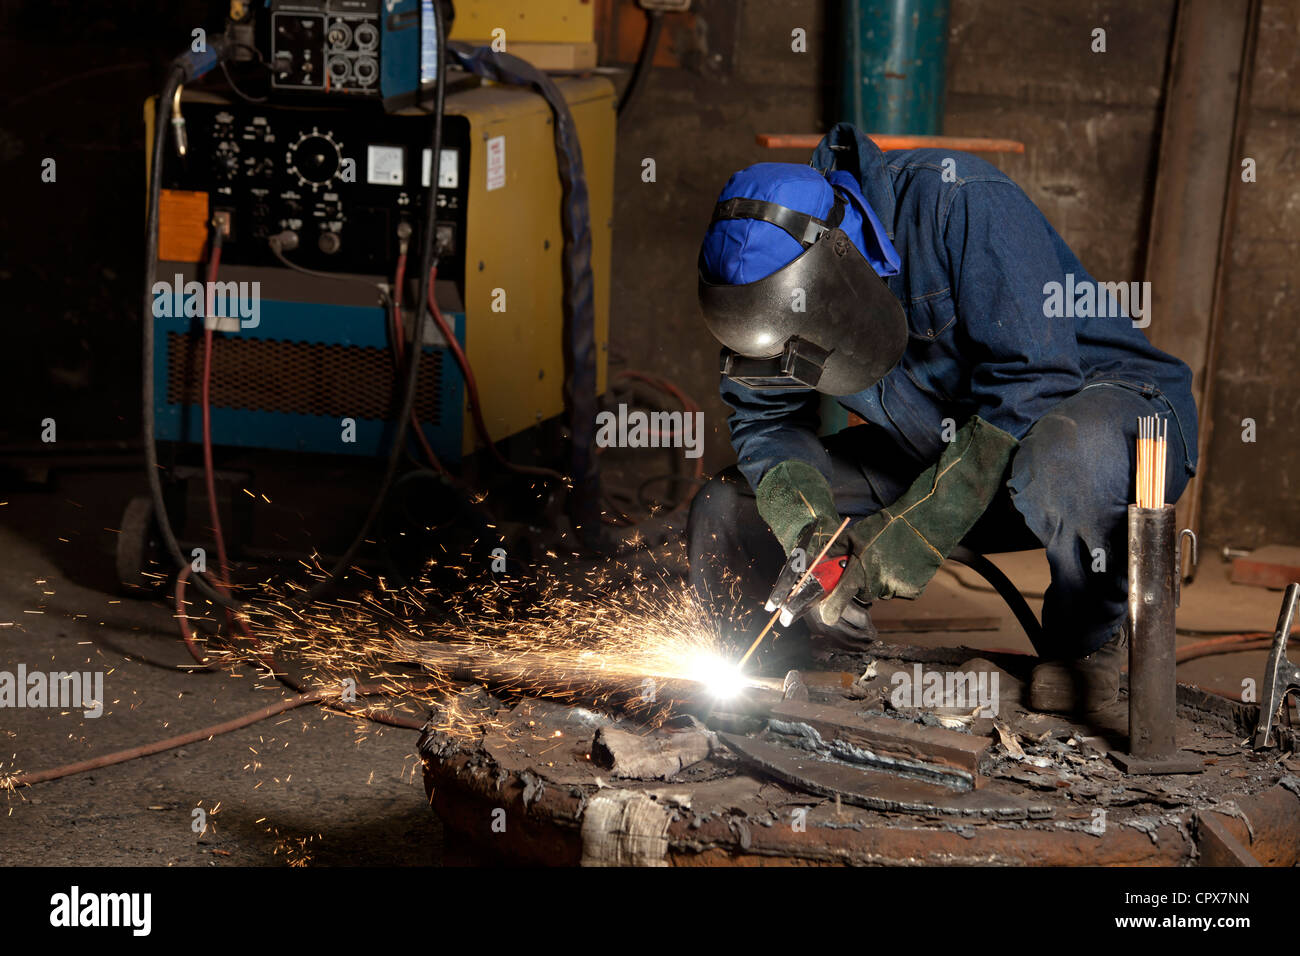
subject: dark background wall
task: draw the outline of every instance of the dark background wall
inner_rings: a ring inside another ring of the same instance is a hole
[[[717,193],[732,171],[759,161],[806,162],[807,151],[759,149],[756,132],[813,132],[823,129],[829,116],[826,51],[835,47],[834,24],[827,25],[824,0],[749,0],[703,6],[697,36],[735,36],[734,47],[716,51],[732,68],[720,69],[705,55],[698,70],[662,69],[654,74],[634,115],[621,126],[616,210],[613,339],[620,353],[678,379],[706,403],[714,433],[705,458],[713,469],[733,459],[725,430],[726,408],[716,398],[717,348],[696,322],[694,260]],[[946,134],[1008,138],[1026,142],[1026,154],[991,154],[987,157],[1021,184],[1098,278],[1114,282],[1140,279],[1174,2],[1047,4],[1009,0],[953,0],[950,24]],[[808,30],[808,54],[791,52],[790,35],[795,26]],[[1091,31],[1099,25],[1107,30],[1107,53],[1091,53]],[[644,157],[656,158],[658,182],[642,183],[640,167]],[[734,31],[713,26],[722,18],[735,18]]]
[[[164,64],[214,8],[206,2],[100,4],[3,0],[0,9],[0,177],[0,291],[6,335],[0,349],[0,445],[38,445],[41,418],[57,418],[60,442],[132,440],[138,435],[139,238],[143,195],[143,99],[158,85]],[[672,377],[701,402],[707,413],[706,467],[712,471],[731,460],[723,407],[716,397],[716,348],[697,320],[693,263],[714,198],[730,172],[759,160],[806,161],[802,152],[760,150],[753,140],[757,132],[813,132],[826,128],[832,40],[821,0],[698,0],[690,27],[666,29],[661,66],[620,128],[617,177],[611,345],[613,361]],[[989,157],[1024,187],[1096,276],[1108,281],[1141,280],[1174,0],[1042,3],[1023,0],[952,0],[945,133],[1023,139],[1027,153]],[[1300,474],[1295,293],[1300,246],[1299,10],[1285,0],[1266,0],[1261,27],[1246,153],[1258,161],[1260,180],[1241,191],[1215,376],[1214,429],[1202,530],[1211,541],[1246,545],[1300,540],[1300,510],[1291,504]],[[797,26],[808,31],[808,53],[792,53],[789,33]],[[58,161],[58,182],[40,182],[41,160],[49,155]],[[1243,417],[1258,420],[1258,443],[1240,442]],[[1091,31],[1106,28],[1108,52],[1091,53]],[[656,160],[656,182],[642,182],[643,159]],[[603,63],[627,58],[607,39]],[[625,0],[604,4],[631,19]]]
[[[144,196],[144,100],[160,86],[165,64],[188,43],[191,30],[208,22],[212,4],[190,0],[161,4],[129,0],[117,4],[4,0],[0,5],[0,242],[0,307],[3,311],[4,337],[0,349],[0,445],[39,446],[41,419],[55,418],[60,446],[138,438],[141,251]],[[41,181],[42,161],[48,157],[56,161],[56,182]]]
[[[1257,162],[1257,182],[1241,185],[1226,277],[1222,326],[1212,361],[1215,368],[1202,526],[1209,540],[1247,547],[1265,543],[1300,543],[1300,377],[1294,372],[1300,359],[1300,131],[1300,5],[1274,0],[1264,3],[1252,85],[1251,111],[1242,152]],[[1255,420],[1256,442],[1243,442],[1243,419]]]

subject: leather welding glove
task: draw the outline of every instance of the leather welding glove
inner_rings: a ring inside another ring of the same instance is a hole
[[[799,460],[786,460],[772,467],[762,478],[756,490],[757,510],[780,542],[788,558],[810,524],[815,525],[812,538],[807,544],[809,562],[818,553],[842,522],[835,508],[833,497],[828,481],[815,467]],[[845,538],[842,534],[838,546]]]
[[[921,474],[898,500],[878,513],[858,521],[848,529],[850,559],[836,588],[815,609],[824,624],[835,624],[855,597],[863,603],[896,597],[910,599],[918,597],[947,556],[976,523],[996,495],[1018,442],[1013,436],[975,416],[962,427],[936,463]]]

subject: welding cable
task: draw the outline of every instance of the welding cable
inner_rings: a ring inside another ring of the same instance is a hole
[[[142,327],[142,420],[146,473],[158,528],[168,551],[178,568],[188,566],[168,516],[162,486],[154,432],[155,424],[154,366],[155,332],[153,317],[154,294],[153,289],[158,253],[161,186],[167,126],[165,115],[179,86],[201,74],[204,65],[185,55],[173,62],[162,90],[155,104],[153,139],[149,171],[149,191],[146,211]],[[237,602],[204,579],[202,575],[195,575],[195,584],[208,598],[227,608],[237,608]]]
[[[301,601],[305,603],[316,600],[330,590],[345,570],[351,566],[358,552],[367,540],[383,506],[405,452],[408,426],[414,409],[419,376],[419,361],[422,349],[412,348],[408,360],[408,370],[400,409],[395,424],[395,431],[384,475],[369,510],[352,542],[324,578],[314,584],[301,595]],[[441,4],[434,2],[431,6],[435,29],[437,73],[435,83],[431,156],[441,156],[446,81],[446,38]],[[426,224],[421,245],[421,279],[417,301],[423,301],[432,294],[431,278],[437,265],[436,231],[438,176],[431,176],[425,199],[424,220]],[[423,310],[416,309],[417,319],[412,337],[414,342],[423,342]]]
[[[153,285],[158,253],[162,172],[166,143],[164,115],[178,86],[204,74],[228,54],[225,44],[215,40],[203,54],[183,54],[173,62],[156,105],[147,204],[143,286],[142,341],[142,417],[147,477],[159,530],[167,549],[179,569],[187,563],[166,510],[154,433],[156,418],[154,360]],[[311,603],[331,589],[345,569],[351,566],[379,514],[405,451],[406,431],[415,396],[420,349],[412,349],[405,390],[385,473],[368,513],[354,539],[327,574],[295,598],[295,603]],[[432,156],[440,156],[446,85],[446,40],[441,6],[432,4],[436,38],[437,73],[434,90]],[[424,204],[427,227],[422,244],[419,302],[429,295],[427,283],[437,262],[433,226],[437,212],[437,177],[431,177]],[[240,604],[197,573],[191,578],[205,597],[230,610],[238,610]],[[422,341],[422,310],[418,310],[414,341]]]
[[[205,288],[208,292],[204,313],[204,339],[200,405],[202,444],[205,484],[210,519],[218,557],[218,586],[224,588],[229,580],[229,566],[216,493],[212,443],[210,390],[214,342],[213,313],[214,285],[218,276],[223,240],[223,232],[219,224],[214,222],[213,226]]]
[[[0,789],[16,789],[122,763],[213,738],[242,728],[307,704],[322,703],[330,708],[351,716],[358,716],[406,729],[423,730],[424,724],[416,721],[385,714],[381,715],[362,710],[342,708],[335,699],[341,697],[343,689],[333,687],[305,692],[269,705],[228,721],[165,739],[42,771],[21,772],[0,780]],[[379,685],[367,685],[354,688],[357,696],[378,696],[391,695],[395,689]],[[409,690],[430,690],[434,685],[426,685]]]
[[[243,91],[236,83],[232,76],[225,58],[220,63],[220,68],[228,85],[233,92],[246,102],[255,105],[266,103],[269,98],[268,96],[253,96]],[[266,61],[261,51],[251,45],[237,42],[229,44],[233,48],[246,49],[252,51],[255,55],[257,65],[269,71],[271,67]]]
[[[1273,634],[1264,632],[1234,634],[1197,642],[1176,649],[1175,656],[1176,663],[1181,663],[1209,656],[1250,651],[1267,650],[1271,647]]]
[[[399,253],[394,276],[393,292],[391,297],[392,307],[388,314],[391,340],[396,369],[401,370],[404,354],[404,324],[402,320],[402,294],[405,277],[410,226],[403,222],[399,227]],[[438,473],[447,474],[445,468],[433,450],[424,433],[423,427],[413,406],[411,421],[416,437],[429,463]]]
[[[205,287],[208,291],[204,312],[204,343],[200,401],[202,450],[206,493],[212,532],[216,546],[218,563],[214,586],[229,597],[230,564],[223,532],[216,487],[211,422],[211,381],[215,331],[213,326],[214,314],[213,292],[218,276],[224,236],[220,223],[214,220],[212,224],[212,233]],[[228,624],[256,647],[262,646],[248,628],[247,623],[236,609],[225,608]],[[187,576],[191,565],[184,565],[179,572],[176,588],[179,601],[184,592],[184,582],[179,574]],[[274,672],[274,660],[268,655],[264,657],[259,654],[259,659]],[[182,626],[182,636],[193,653],[194,649]]]
[[[566,483],[565,476],[555,470],[538,466],[520,465],[506,459],[493,442],[482,414],[478,389],[472,368],[453,330],[442,314],[436,302],[434,284],[436,280],[436,266],[429,271],[426,301],[430,312],[462,372],[467,392],[467,400],[476,432],[483,443],[501,466],[513,472],[550,478]]]
[[[176,612],[176,618],[184,642],[192,657],[203,670],[216,670],[210,664],[199,648],[192,629],[189,624],[189,618],[185,596],[185,586],[191,570],[191,565],[185,564],[178,573],[174,589],[174,604]]]
[[[294,271],[312,277],[360,285],[376,292],[380,302],[387,306],[391,301],[389,294],[382,283],[376,282],[350,275],[345,275],[308,268],[289,260],[285,254],[285,244],[291,240],[296,243],[297,235],[288,229],[267,238],[268,248],[281,264]]]
[[[653,61],[658,47],[662,25],[662,10],[646,10],[647,24],[640,52],[631,77],[617,105],[617,116],[621,119],[640,92],[652,68]]]
[[[642,382],[667,393],[677,400],[682,407],[683,414],[694,414],[701,411],[701,407],[676,384],[667,379],[636,370],[624,369],[615,374],[615,379],[625,379]],[[694,477],[700,480],[703,476],[703,457],[696,459],[694,469]]]
[[[645,478],[636,489],[634,497],[636,505],[649,512],[665,509],[671,514],[689,505],[698,491],[706,482],[703,469],[703,457],[695,459],[691,475],[682,474],[679,468]],[[659,392],[668,394],[679,404],[684,415],[690,415],[700,412],[700,406],[683,390],[670,380],[638,370],[624,369],[611,376],[615,382],[622,380],[646,385]],[[650,485],[662,481],[670,481],[674,486],[680,483],[688,485],[688,493],[669,505],[656,505],[647,501],[645,491]],[[660,445],[668,446],[661,440]]]

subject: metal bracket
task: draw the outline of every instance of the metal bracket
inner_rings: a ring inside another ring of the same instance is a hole
[[[1185,528],[1180,532],[1175,562],[1174,607],[1181,607],[1181,586],[1184,582],[1190,583],[1194,574],[1190,574],[1185,577],[1182,573],[1182,547],[1184,538],[1190,538],[1190,567],[1195,568],[1198,563],[1198,542],[1197,535],[1191,529]]]

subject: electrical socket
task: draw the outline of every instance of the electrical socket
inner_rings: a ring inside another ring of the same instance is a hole
[[[214,211],[213,218],[214,223],[220,231],[223,240],[230,239],[233,229],[233,211],[229,210],[219,209]]]

